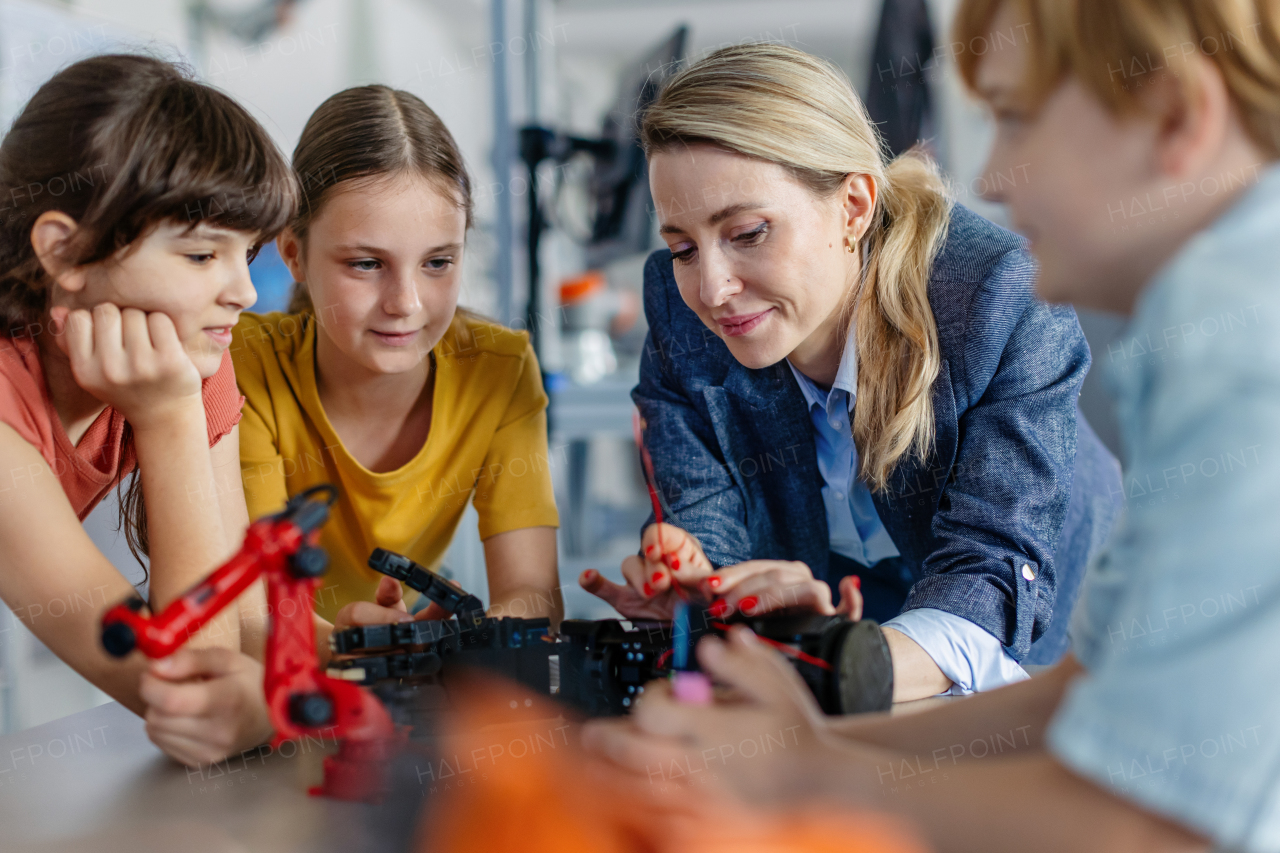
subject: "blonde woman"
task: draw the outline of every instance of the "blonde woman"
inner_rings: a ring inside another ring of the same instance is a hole
[[[1046,306],[1032,294],[1035,268],[1022,240],[951,201],[932,162],[915,152],[886,164],[879,139],[847,79],[830,63],[783,45],[745,45],[717,51],[674,77],[644,117],[642,131],[660,232],[670,248],[649,258],[644,293],[651,332],[634,398],[644,417],[659,484],[671,503],[675,524],[645,529],[641,554],[624,563],[625,587],[586,572],[580,583],[634,618],[667,616],[679,585],[701,587],[720,614],[802,608],[834,613],[831,589],[840,588],[840,611],[878,620],[893,667],[893,700],[980,691],[1027,678],[1020,663],[1053,663],[1067,649],[1066,624],[1090,550],[1110,527],[1120,489],[1118,467],[1077,412],[1076,400],[1091,357],[1072,308]]]

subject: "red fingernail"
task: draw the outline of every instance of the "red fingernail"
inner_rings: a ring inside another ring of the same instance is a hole
[[[739,603],[739,609],[744,613],[749,613],[749,611],[754,610],[758,603],[757,597],[753,596],[748,596],[748,597],[741,599]]]
[[[584,574],[588,578],[592,578],[596,575],[596,571],[593,569],[587,569]]]
[[[707,578],[707,582],[708,586],[714,589],[719,587],[722,579],[718,576],[713,575]]]
[[[653,590],[650,583],[646,582],[643,586],[643,591],[646,596],[653,596]]]
[[[656,546],[650,544],[645,550],[646,556],[652,556]]]
[[[680,562],[678,558],[674,558],[671,563],[671,568],[674,572],[680,568]]]
[[[662,572],[659,571],[654,573],[652,577],[652,581],[655,585],[662,580],[664,576]]]
[[[860,589],[861,584],[860,577],[856,575],[851,575],[853,585],[856,589]]]
[[[712,603],[708,610],[711,615],[717,618],[723,618],[728,615],[732,611],[732,607],[723,599],[719,599]]]

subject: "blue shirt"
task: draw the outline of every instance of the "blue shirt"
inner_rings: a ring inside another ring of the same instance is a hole
[[[1255,851],[1280,849],[1280,450],[1280,167],[1271,166],[1219,220],[1190,240],[1140,295],[1131,323],[1102,360],[1112,392],[1129,463],[1123,478],[1125,514],[1088,573],[1072,623],[1075,653],[1088,672],[1072,683],[1047,732],[1049,748],[1066,766],[1114,793],[1204,833],[1224,848]]]
[[[899,556],[899,552],[878,515],[868,486],[857,476],[858,452],[852,436],[851,423],[856,400],[857,376],[856,349],[851,328],[832,387],[825,391],[787,361],[806,401],[813,426],[818,466],[824,482],[821,492],[826,512],[831,550],[869,567],[886,558]],[[913,608],[884,623],[919,643],[953,684],[946,693],[963,694],[989,689],[1028,678],[1024,670],[1006,653],[996,637],[967,619],[935,608]]]

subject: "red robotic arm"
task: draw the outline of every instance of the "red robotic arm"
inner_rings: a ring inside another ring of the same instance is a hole
[[[352,683],[328,677],[319,668],[314,639],[314,593],[327,566],[327,554],[315,544],[338,491],[328,484],[311,488],[290,499],[283,512],[253,522],[238,553],[161,612],[150,616],[144,615],[145,602],[136,596],[108,610],[103,619],[102,643],[110,654],[122,658],[136,648],[154,659],[174,652],[261,576],[265,578],[270,612],[265,664],[264,693],[275,731],[272,746],[306,735],[337,738],[339,753],[325,759],[325,783],[311,792],[348,800],[378,800],[384,794],[383,766],[399,736],[389,714],[376,697]]]

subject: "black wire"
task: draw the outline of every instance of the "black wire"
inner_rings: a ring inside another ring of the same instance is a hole
[[[319,492],[323,491],[328,493],[328,497],[324,504],[331,507],[338,497],[338,489],[332,484],[324,483],[309,488],[299,493],[292,498],[290,503],[296,501],[299,503],[312,499],[311,496]]]

